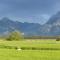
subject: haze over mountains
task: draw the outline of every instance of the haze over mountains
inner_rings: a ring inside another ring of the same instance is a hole
[[[40,36],[55,36],[60,35],[60,12],[58,12],[58,13],[52,16],[48,21],[48,22],[45,23],[47,24],[41,25],[37,23],[30,23],[24,22],[24,23],[16,21],[10,20],[10,19],[5,17],[0,20],[0,35],[4,35],[9,33],[10,32],[14,30],[17,30],[23,33],[25,34],[23,35],[30,36],[34,36],[32,35],[37,36],[37,35]]]

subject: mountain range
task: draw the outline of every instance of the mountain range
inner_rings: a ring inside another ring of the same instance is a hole
[[[25,36],[55,36],[60,35],[60,12],[57,13],[50,18],[44,25],[41,25],[37,23],[30,23],[26,22],[22,23],[23,22],[14,21],[6,17],[2,18],[0,21],[0,35],[5,35],[14,30],[17,30],[23,33],[24,33]]]

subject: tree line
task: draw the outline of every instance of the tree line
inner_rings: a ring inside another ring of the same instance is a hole
[[[7,36],[7,37],[5,37],[6,40],[8,40],[8,41],[14,41],[15,40],[15,41],[23,40],[23,39],[56,39],[56,41],[59,41],[60,40],[60,36],[24,36],[24,35],[22,35],[22,33],[16,30],[9,33]],[[3,38],[4,38],[4,37]]]

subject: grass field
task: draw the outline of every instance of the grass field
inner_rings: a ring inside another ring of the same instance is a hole
[[[19,51],[15,49],[9,49],[0,47],[0,59],[3,60],[60,60],[60,50],[21,50]],[[23,41],[25,40],[21,41],[2,41],[1,39],[0,44],[0,46],[11,46],[24,47],[34,47],[38,48],[36,47],[41,48],[53,48],[56,49],[54,48],[60,49],[60,41],[52,40],[27,40]]]
[[[42,50],[38,51],[40,50],[26,50],[18,51],[14,50],[10,49],[12,50],[6,49],[0,49],[0,59],[3,60],[60,60],[60,51],[49,51],[45,50],[47,51],[43,50],[42,52]]]

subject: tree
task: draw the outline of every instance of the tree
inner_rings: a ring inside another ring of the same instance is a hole
[[[10,35],[8,36],[7,40],[11,41],[14,40],[19,41],[17,40],[22,40],[23,39],[22,32],[21,34],[20,32],[16,30],[14,31],[8,34]]]

